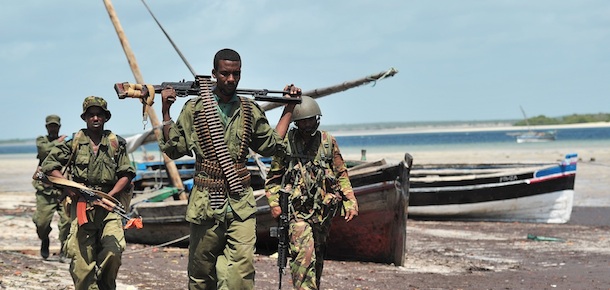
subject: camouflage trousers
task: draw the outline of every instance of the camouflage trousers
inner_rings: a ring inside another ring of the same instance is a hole
[[[330,227],[329,224],[311,223],[301,220],[291,220],[289,229],[290,241],[290,253],[291,257],[290,268],[294,289],[319,289],[320,286],[326,248],[326,241]]]
[[[74,212],[70,235],[65,246],[67,256],[72,259],[69,270],[73,280],[76,290],[109,289],[116,289],[116,280],[121,262],[122,254],[126,245],[122,221],[121,217],[115,213],[111,213],[97,206],[94,210],[93,217],[89,222],[79,226]]]
[[[54,213],[57,212],[59,216],[58,226],[59,236],[58,238],[63,245],[70,231],[70,221],[60,201],[59,203],[59,194],[52,193],[50,194],[44,191],[36,191],[36,211],[33,216],[32,220],[36,226],[37,235],[42,240],[48,239],[49,235],[52,230],[51,224],[53,219]]]
[[[242,220],[236,215],[228,211],[224,222],[213,220],[205,220],[200,224],[190,224],[190,237],[188,271],[189,280],[188,289],[254,289],[255,268],[253,263],[256,237],[256,220],[254,216]]]

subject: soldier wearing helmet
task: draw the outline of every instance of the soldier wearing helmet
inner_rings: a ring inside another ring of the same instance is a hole
[[[307,96],[303,96],[301,104],[296,105],[292,116],[292,120],[296,126],[299,130],[301,134],[309,135],[313,135],[315,134],[320,123],[320,118],[322,115],[320,108],[316,101],[312,98]]]
[[[318,130],[322,114],[319,106],[315,100],[303,95],[301,104],[295,106],[292,117],[296,128],[291,128],[285,140],[287,144],[287,155],[275,155],[272,160],[271,167],[265,188],[272,215],[276,218],[282,213],[279,203],[280,188],[289,193],[289,233],[291,262],[290,263],[293,285],[297,289],[319,289],[321,280],[326,244],[332,218],[339,213],[349,222],[358,215],[358,205],[348,176],[346,167],[335,138],[329,132]]]

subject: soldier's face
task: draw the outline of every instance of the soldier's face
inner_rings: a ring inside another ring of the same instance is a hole
[[[299,131],[303,134],[307,135],[311,135],[315,134],[316,131],[319,126],[319,116],[315,116],[309,118],[296,121],[295,123]]]
[[[59,133],[60,125],[53,123],[46,125],[47,131],[49,136],[56,137],[57,137]]]
[[[87,125],[87,128],[91,130],[103,130],[105,122],[107,121],[107,114],[102,108],[94,106],[87,109],[86,113],[84,115],[85,121]]]
[[[222,95],[227,96],[232,96],[235,92],[239,82],[241,75],[241,61],[220,60],[218,64],[218,69],[211,71],[217,80],[217,89]]]

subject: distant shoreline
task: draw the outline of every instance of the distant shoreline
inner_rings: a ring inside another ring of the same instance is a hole
[[[344,129],[328,130],[330,132],[335,136],[348,136],[371,135],[405,134],[428,133],[457,132],[470,132],[493,131],[527,131],[527,127],[519,126],[514,126],[504,123],[498,123],[497,125],[490,123],[483,123],[479,124],[475,123],[470,124],[466,123],[451,125],[447,124],[437,125],[426,125],[405,127],[387,128],[372,128],[349,130]],[[591,128],[610,127],[610,122],[597,122],[593,123],[586,123],[559,125],[530,126],[530,129],[535,130],[552,130],[561,129],[584,128]]]
[[[527,127],[523,126],[513,126],[512,123],[504,122],[458,122],[452,123],[448,122],[412,124],[408,124],[378,123],[351,125],[336,125],[320,126],[320,129],[330,132],[335,136],[347,136],[405,134],[428,133],[459,132],[503,131],[527,131]],[[533,130],[548,130],[578,128],[591,128],[610,127],[610,122],[594,122],[590,123],[586,123],[559,125],[529,126]],[[14,145],[35,144],[35,138],[30,139],[8,140],[0,140],[0,145]],[[124,138],[137,134],[118,134]]]

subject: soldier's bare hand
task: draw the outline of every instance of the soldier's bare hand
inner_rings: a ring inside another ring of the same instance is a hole
[[[358,216],[358,211],[354,209],[351,209],[346,213],[345,218],[346,222],[347,222],[351,221],[354,217]]]
[[[65,194],[69,196],[74,199],[76,199],[77,195],[77,193],[72,190],[68,189],[69,188],[64,188],[63,190]]]
[[[161,93],[162,98],[163,106],[171,106],[176,100],[176,91],[170,86],[168,86],[162,90]]]
[[[271,213],[273,217],[277,219],[280,215],[282,211],[280,206],[275,206],[271,207]]]
[[[93,201],[93,204],[98,206],[102,207],[108,211],[112,211],[113,210],[112,207],[111,207],[105,203],[100,199]]]
[[[289,93],[285,96],[287,97],[298,98],[300,98],[302,92],[301,88],[297,87],[293,84],[289,84],[284,87],[284,91]]]

